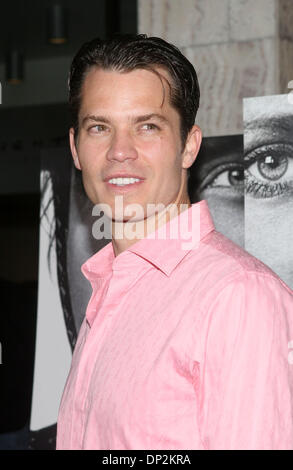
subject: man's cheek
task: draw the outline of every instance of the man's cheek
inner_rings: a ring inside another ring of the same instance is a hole
[[[99,173],[97,169],[94,165],[87,162],[86,162],[83,167],[83,172],[86,178],[89,179],[96,179]]]

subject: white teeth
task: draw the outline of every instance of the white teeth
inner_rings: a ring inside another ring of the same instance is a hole
[[[134,178],[124,178],[121,177],[117,178],[113,178],[109,180],[109,183],[115,184],[121,186],[127,185],[128,184],[132,184],[136,182],[141,181],[140,179]]]

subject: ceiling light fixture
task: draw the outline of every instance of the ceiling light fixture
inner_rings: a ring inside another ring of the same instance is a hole
[[[19,84],[23,81],[24,75],[24,65],[23,54],[17,49],[13,49],[9,50],[6,56],[6,79],[8,83],[13,84]]]
[[[48,39],[49,43],[57,45],[64,44],[67,40],[67,20],[66,9],[62,5],[58,4],[54,4],[49,7],[47,11],[47,17]]]

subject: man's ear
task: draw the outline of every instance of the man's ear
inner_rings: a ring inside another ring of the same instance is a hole
[[[81,170],[81,167],[77,151],[74,137],[75,137],[75,133],[73,128],[70,128],[69,132],[69,136],[71,152],[74,162],[75,167],[80,170]]]
[[[194,162],[198,154],[201,145],[202,139],[202,132],[200,128],[196,125],[194,125],[188,134],[188,135],[183,153],[182,166],[182,168],[189,168]]]

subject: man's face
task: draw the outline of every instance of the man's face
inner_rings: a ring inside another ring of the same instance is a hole
[[[169,104],[169,87],[164,78],[162,80],[153,72],[141,69],[125,73],[92,68],[85,79],[82,90],[82,99],[79,117],[79,131],[76,146],[74,142],[74,132],[70,130],[71,149],[76,167],[82,170],[84,187],[90,200],[96,204],[101,203],[110,205],[114,217],[114,206],[115,196],[123,196],[124,209],[129,204],[138,203],[143,207],[145,217],[147,203],[157,204],[162,203],[166,206],[175,201],[185,180],[185,168],[190,167],[195,152],[182,153],[182,146],[180,134],[180,118],[178,112]],[[139,182],[119,186],[116,178],[121,176],[139,178]],[[160,74],[172,82],[166,71],[157,69]],[[200,144],[199,139],[200,130],[198,127],[197,138],[198,149]],[[194,143],[196,139],[189,139]]]

